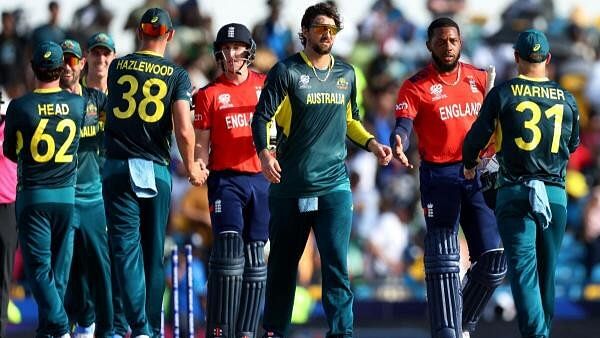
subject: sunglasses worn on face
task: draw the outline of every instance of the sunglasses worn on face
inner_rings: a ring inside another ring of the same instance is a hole
[[[75,56],[67,55],[65,55],[64,58],[64,63],[65,65],[69,65],[70,67],[74,67],[78,65],[80,61],[80,59]]]
[[[154,36],[161,36],[165,34],[168,30],[167,26],[163,24],[164,25],[155,26],[151,24],[147,23],[142,23],[140,28],[145,35]]]
[[[340,30],[337,26],[324,24],[314,24],[310,26],[317,34],[321,35],[327,33],[325,32],[329,32],[332,36],[337,34]]]

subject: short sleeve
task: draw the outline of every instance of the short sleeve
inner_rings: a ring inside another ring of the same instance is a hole
[[[194,119],[194,128],[199,129],[210,129],[211,125],[211,121],[210,106],[206,91],[206,89],[200,89],[194,97],[195,104]]]
[[[408,118],[412,120],[416,117],[419,107],[419,96],[418,91],[416,87],[410,80],[405,80],[398,93],[397,97],[397,101],[395,107],[395,118]]]

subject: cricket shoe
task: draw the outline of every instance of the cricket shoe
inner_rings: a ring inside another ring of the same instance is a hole
[[[86,327],[80,326],[78,325],[74,333],[73,337],[76,338],[94,338],[95,324],[96,323],[92,323],[91,325]]]

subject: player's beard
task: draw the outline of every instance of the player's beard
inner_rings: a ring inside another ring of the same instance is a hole
[[[440,72],[444,72],[444,73],[453,71],[456,68],[459,61],[461,54],[459,50],[459,52],[451,63],[445,63],[442,58],[441,58],[434,53],[432,51],[431,54],[432,58],[437,68]]]
[[[320,55],[326,55],[330,53],[333,45],[333,43],[331,42],[328,47],[321,47],[320,42],[321,41],[317,42],[311,42],[310,44],[310,48],[315,52]]]
[[[78,82],[79,78],[79,76],[74,76],[77,74],[72,73],[71,78],[69,79],[64,79],[61,75],[60,82],[60,86],[63,88],[71,88]]]

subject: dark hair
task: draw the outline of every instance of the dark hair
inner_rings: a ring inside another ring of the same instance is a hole
[[[303,46],[307,45],[306,44],[306,39],[303,34],[302,29],[309,29],[312,24],[314,20],[317,16],[322,15],[333,19],[335,24],[339,29],[343,28],[341,18],[336,6],[332,5],[329,1],[325,2],[321,2],[307,8],[302,18],[301,23],[301,30],[298,35]]]
[[[40,68],[33,66],[32,67],[35,76],[39,81],[46,82],[52,82],[60,78],[61,75],[65,67],[61,66],[53,69],[41,68]]]
[[[57,9],[59,8],[59,4],[55,1],[51,1],[48,6],[48,10],[53,11],[51,10]]]
[[[434,30],[438,28],[449,27],[455,27],[460,37],[460,30],[458,25],[455,21],[450,18],[446,17],[442,17],[432,21],[427,30],[427,41],[431,41],[432,38],[434,34]]]

